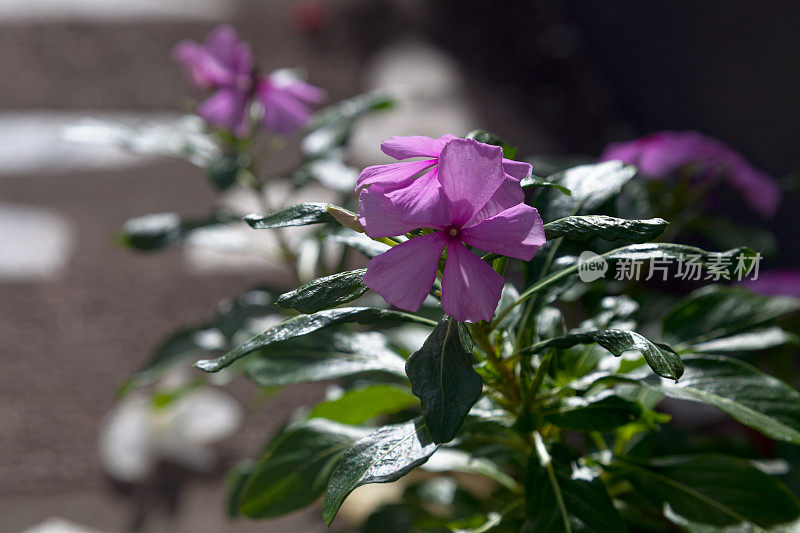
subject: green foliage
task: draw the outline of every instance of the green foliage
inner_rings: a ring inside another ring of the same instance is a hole
[[[761,369],[797,344],[797,326],[788,316],[800,309],[800,299],[757,295],[740,286],[709,285],[691,292],[676,283],[673,293],[606,278],[588,284],[577,281],[579,253],[590,249],[613,266],[632,261],[682,260],[690,256],[702,270],[712,266],[732,278],[755,264],[755,251],[740,246],[721,253],[653,239],[668,239],[681,228],[655,216],[654,184],[636,179],[636,168],[614,161],[560,169],[545,179],[533,175],[521,181],[529,200],[541,213],[548,242],[532,261],[521,264],[493,254],[483,257],[507,278],[495,317],[488,323],[464,324],[442,315],[437,304],[438,285],[419,313],[408,313],[374,306],[363,280],[363,259],[377,256],[404,239],[370,239],[363,231],[350,196],[357,171],[346,163],[344,149],[359,117],[391,106],[391,98],[375,92],[329,107],[314,118],[301,142],[301,161],[285,175],[298,190],[313,181],[341,194],[336,203],[302,203],[244,218],[253,229],[270,229],[283,238],[282,228],[307,225],[312,259],[280,237],[283,255],[300,285],[274,301],[266,289],[256,289],[223,304],[214,318],[184,329],[163,341],[149,362],[130,380],[129,387],[155,383],[171,368],[192,361],[203,371],[245,376],[262,389],[334,381],[324,400],[297,412],[253,460],[239,463],[229,475],[228,514],[266,520],[312,505],[322,496],[323,518],[330,526],[348,495],[362,485],[403,480],[403,498],[374,511],[359,532],[462,532],[789,531],[800,517],[800,505],[778,475],[787,464],[747,461],[765,441],[727,427],[724,433],[692,431],[682,419],[683,442],[664,442],[664,425],[683,414],[663,398],[714,407],[765,438],[800,446],[800,392]],[[177,244],[197,230],[241,221],[240,217],[219,211],[204,219],[186,222],[173,213],[129,220],[117,238],[139,250],[154,250]],[[217,146],[193,157],[220,191],[236,184],[263,195],[263,185],[253,168],[251,143],[221,136]],[[476,129],[467,136],[502,148],[506,158],[515,158],[516,148],[492,133]],[[733,246],[766,241],[760,235],[744,241],[729,229],[711,241]],[[339,307],[364,296],[365,306]],[[733,450],[741,457],[707,451]],[[168,402],[174,390],[156,397]],[[417,467],[425,473],[403,478]],[[211,133],[196,142],[213,142]]]
[[[434,442],[448,442],[454,438],[468,412],[479,398],[482,390],[482,380],[473,368],[472,353],[472,340],[465,324],[444,317],[419,350],[411,355],[406,364],[406,371],[412,386],[413,393],[420,398],[425,422]]]

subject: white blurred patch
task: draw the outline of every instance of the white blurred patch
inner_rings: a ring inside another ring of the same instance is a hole
[[[74,232],[69,221],[52,210],[40,207],[19,205],[0,202],[0,281],[11,280],[15,281],[51,279],[60,275],[72,255],[75,245]]]
[[[0,16],[4,21],[13,20],[136,20],[181,18],[218,20],[228,18],[232,15],[235,4],[226,0],[23,0],[0,0]]]
[[[0,178],[7,175],[50,173],[123,167],[147,163],[151,158],[146,155],[133,153],[121,147],[121,135],[126,129],[113,131],[113,126],[124,125],[129,130],[132,125],[147,123],[158,126],[163,130],[177,124],[182,120],[179,114],[171,113],[101,113],[94,111],[63,112],[59,111],[33,111],[29,112],[0,112]],[[97,118],[87,119],[87,114]]]
[[[22,531],[22,533],[101,533],[97,530],[88,528],[62,518],[55,517],[46,520],[42,523]]]
[[[109,475],[122,481],[137,482],[145,480],[152,472],[160,460],[166,460],[194,470],[205,471],[214,466],[215,456],[211,445],[231,435],[241,424],[243,415],[241,406],[226,394],[216,389],[207,387],[190,390],[163,407],[155,407],[150,398],[144,394],[134,393],[125,398],[114,410],[101,430],[99,441],[100,460]]]
[[[392,160],[379,151],[380,142],[393,136],[421,135],[436,137],[449,133],[464,135],[478,124],[475,110],[461,89],[464,81],[454,60],[441,50],[421,41],[405,41],[389,45],[375,56],[367,70],[366,89],[386,88],[402,97],[396,109],[388,113],[379,113],[368,116],[358,122],[353,133],[350,149],[353,160],[364,165]]]

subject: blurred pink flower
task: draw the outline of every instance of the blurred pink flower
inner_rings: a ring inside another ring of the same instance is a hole
[[[404,138],[401,145],[394,138],[383,145],[384,152],[399,158],[427,155],[436,157],[437,171],[428,173],[414,182],[415,194],[395,197],[382,185],[376,183],[361,191],[359,217],[367,235],[377,238],[401,235],[420,228],[431,228],[438,231],[403,242],[371,260],[364,278],[365,284],[394,306],[411,311],[418,310],[435,281],[441,254],[447,248],[447,257],[442,280],[442,309],[453,318],[460,321],[492,320],[505,281],[489,265],[467,249],[465,243],[482,250],[529,261],[545,241],[543,225],[537,210],[519,201],[510,203],[523,194],[517,178],[511,180],[505,171],[501,148],[468,139],[451,138],[435,140],[424,137]],[[513,184],[520,194],[510,190]],[[412,149],[412,139],[419,143]]]
[[[692,164],[693,176],[706,179],[725,177],[733,187],[737,188],[754,210],[766,217],[774,214],[780,202],[781,191],[774,179],[755,168],[738,153],[722,142],[694,131],[682,132],[664,131],[651,134],[636,140],[608,145],[599,160],[621,160],[637,167],[642,174],[648,178],[656,180],[665,179],[681,168]]]
[[[262,105],[263,113],[261,120],[264,126],[278,134],[289,135],[307,124],[312,113],[307,105],[319,103],[327,96],[323,90],[297,79],[284,70],[275,71],[268,76],[256,76],[252,51],[247,44],[242,43],[232,26],[224,25],[211,30],[204,44],[182,40],[173,51],[173,57],[184,66],[195,84],[200,88],[214,90],[213,94],[198,105],[197,114],[209,123],[227,129],[240,138],[247,136],[250,131],[249,115],[250,103],[254,99]]]
[[[312,116],[312,110],[307,106],[320,103],[327,97],[324,90],[299,80],[284,70],[278,70],[267,76],[259,77],[256,83],[255,98],[263,107],[264,114],[262,120],[264,126],[276,133],[287,136],[306,125]]]
[[[228,129],[241,138],[248,133],[247,113],[249,96],[253,86],[253,56],[249,46],[239,40],[238,36],[232,26],[224,25],[211,30],[203,45],[192,41],[182,41],[173,49],[173,57],[184,66],[195,84],[200,88],[217,90],[198,106],[198,114],[209,123]]]
[[[792,269],[776,269],[764,272],[759,275],[757,279],[749,279],[744,282],[745,286],[752,291],[757,293],[769,295],[780,295],[800,297],[800,270]]]

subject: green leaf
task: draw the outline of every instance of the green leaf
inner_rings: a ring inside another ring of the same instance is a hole
[[[644,357],[651,369],[660,376],[678,381],[684,370],[680,357],[668,345],[653,343],[638,333],[625,330],[608,329],[578,333],[574,333],[546,340],[531,346],[526,350],[535,353],[540,352],[548,348],[565,349],[580,344],[596,343],[618,357],[627,351],[634,350],[640,352]]]
[[[705,353],[761,351],[788,344],[798,344],[798,337],[778,327],[770,327],[757,330],[735,334],[731,336],[695,344],[689,347],[687,351]]]
[[[411,407],[418,405],[418,399],[405,388],[391,385],[373,385],[368,387],[346,391],[343,396],[334,400],[326,401],[315,406],[309,414],[309,418],[320,417],[344,424],[357,425],[362,424],[380,415],[398,412]]]
[[[251,518],[260,519],[277,517],[300,509],[314,502],[322,493],[332,473],[348,446],[366,434],[366,430],[343,425],[321,419],[316,419],[299,423],[281,433],[271,442],[242,487],[238,500],[240,513]]]
[[[158,213],[145,215],[127,220],[121,230],[116,236],[116,241],[121,244],[142,251],[150,251],[160,249],[180,242],[193,232],[197,230],[225,224],[238,219],[227,212],[220,211],[213,213],[204,219],[184,220],[176,213]]]
[[[637,420],[642,414],[643,409],[639,403],[624,399],[616,395],[610,389],[594,396],[582,397],[569,397],[560,401],[556,408],[550,408],[542,412],[546,421],[566,429],[578,431],[596,431],[605,432]]]
[[[420,399],[426,424],[434,441],[438,443],[447,442],[453,439],[460,428],[468,412],[480,397],[482,390],[482,380],[472,366],[472,340],[466,325],[444,316],[419,350],[411,355],[406,364],[406,373],[412,385],[412,392]]]
[[[757,254],[748,248],[737,248],[722,252],[709,252],[695,247],[668,243],[631,244],[602,254],[599,257],[607,261],[642,261],[658,259],[671,260],[685,260],[689,255],[701,265],[707,265],[711,260],[732,261],[728,271],[729,275],[734,275],[736,270],[736,260],[741,259],[746,263],[750,262]],[[577,258],[573,258],[570,265],[547,276],[529,287],[521,293],[520,297],[513,305],[518,305],[539,292],[555,284],[568,276],[577,273],[581,265]],[[497,315],[492,322],[493,326],[497,324],[514,308],[510,306]],[[561,256],[560,260],[570,260],[565,256]]]
[[[630,220],[600,215],[589,215],[585,216],[572,216],[563,218],[544,225],[545,233],[548,241],[561,237],[573,240],[584,241],[599,238],[609,241],[621,240],[633,243],[642,243],[650,241],[662,234],[668,225],[668,221],[658,218],[643,220]]]
[[[364,234],[349,232],[333,234],[326,237],[329,240],[340,243],[350,247],[363,254],[370,259],[387,251],[391,247],[386,244],[373,240]]]
[[[211,160],[207,168],[207,174],[210,181],[221,191],[228,189],[235,183],[240,170],[247,167],[250,162],[250,155],[246,153],[240,153],[231,153],[223,154],[218,157]]]
[[[302,315],[290,318],[255,336],[235,349],[216,359],[198,361],[194,365],[207,372],[216,372],[228,366],[237,360],[272,344],[308,334],[321,329],[342,323],[357,322],[363,324],[375,323],[381,321],[396,321],[415,322],[425,324],[432,324],[431,320],[405,313],[369,307],[351,307],[323,311],[308,315]]]
[[[346,144],[356,120],[368,113],[391,108],[394,104],[394,98],[382,91],[376,91],[346,100],[322,110],[314,116],[309,127],[309,132],[301,143],[302,151],[306,159],[313,159],[325,157]]]
[[[658,458],[642,463],[617,459],[610,464],[608,470],[620,475],[632,483],[636,491],[649,500],[660,510],[668,503],[672,512],[693,522],[721,526],[740,524],[766,528],[791,521],[800,516],[800,503],[778,479],[763,472],[745,460],[718,454],[700,454],[689,456]]]
[[[346,452],[328,484],[323,501],[323,516],[327,525],[331,524],[345,499],[354,489],[365,484],[390,482],[399,479],[416,467],[424,463],[436,450],[438,445],[433,442],[423,422],[419,418],[400,424],[383,426],[353,444]]]
[[[215,327],[201,327],[184,329],[172,335],[158,347],[149,361],[131,378],[141,384],[150,382],[157,378],[160,373],[178,363],[200,355],[217,354],[227,346],[226,340],[221,331]]]
[[[682,300],[665,315],[663,322],[664,333],[686,342],[700,342],[727,336],[764,323],[800,309],[800,299],[787,296],[768,296],[753,293],[743,288],[717,285],[710,285],[695,291]]]
[[[527,520],[522,529],[522,533],[550,533],[577,532],[594,533],[623,532],[627,530],[624,522],[615,508],[603,482],[599,479],[584,474],[579,476],[574,472],[570,475],[560,470],[547,471],[536,456],[529,457],[525,480],[526,512]]]
[[[475,457],[465,451],[458,449],[441,447],[421,468],[427,472],[441,473],[448,472],[479,474],[495,481],[500,485],[512,491],[517,492],[519,488],[518,483],[493,461],[483,457]]]
[[[740,422],[774,439],[800,444],[800,393],[781,381],[760,371],[747,363],[729,357],[709,355],[696,355],[683,357],[685,372],[679,383],[656,382],[643,376],[634,375],[636,381],[672,398],[702,403],[716,407],[727,413]]]
[[[512,146],[496,134],[488,132],[484,130],[477,129],[470,132],[465,137],[469,139],[474,139],[482,143],[502,147],[504,158],[512,159],[516,156],[517,148]]]
[[[227,509],[228,518],[234,518],[239,516],[239,503],[242,490],[248,478],[253,472],[255,468],[254,462],[249,460],[244,460],[237,463],[226,476],[225,484],[228,492]]]
[[[270,349],[247,360],[245,370],[249,378],[262,387],[288,386],[301,383],[322,381],[372,372],[380,372],[404,378],[405,359],[390,349],[384,336],[379,333],[366,333],[342,334],[336,333],[321,347],[296,342],[302,338],[275,345]]]
[[[290,292],[284,294],[279,297],[277,304],[283,307],[295,309],[308,314],[331,308],[354,300],[363,295],[368,289],[362,280],[367,269],[352,270],[313,280]]]
[[[323,203],[318,203],[308,202],[288,207],[275,213],[268,215],[249,214],[243,218],[253,229],[267,229],[335,222],[334,218],[327,210],[329,204]]]
[[[561,185],[546,180],[537,176],[533,175],[528,177],[521,180],[520,184],[523,189],[526,189],[536,187],[550,187],[554,188],[567,195],[571,195],[571,191],[567,188]]]
[[[637,171],[633,166],[625,165],[620,161],[607,161],[602,163],[577,166],[549,176],[548,180],[571,191],[571,195],[556,194],[549,190],[543,191],[542,200],[540,204],[542,216],[545,220],[554,220],[577,214],[589,214],[596,210],[603,204],[618,194],[623,186],[635,176]]]

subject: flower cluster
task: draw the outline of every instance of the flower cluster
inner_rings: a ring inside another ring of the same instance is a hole
[[[436,280],[442,254],[446,251],[442,280],[441,300],[443,311],[456,320],[474,322],[492,319],[501,294],[505,279],[466,247],[529,261],[545,241],[542,221],[536,209],[525,204],[520,181],[532,171],[530,164],[503,159],[502,148],[446,134],[438,139],[419,136],[395,137],[381,144],[382,151],[396,159],[424,157],[423,161],[393,163],[365,168],[358,179],[359,199],[359,218],[367,235],[376,238],[394,237],[414,232],[419,233],[369,261],[364,283],[392,305],[410,311],[418,310]]]
[[[261,123],[273,132],[287,136],[306,125],[312,113],[308,105],[320,103],[327,96],[323,90],[298,79],[285,70],[278,70],[267,76],[258,75],[250,47],[239,39],[234,29],[229,26],[220,26],[211,31],[203,44],[190,41],[181,41],[173,51],[173,57],[185,67],[194,84],[202,89],[214,92],[198,106],[197,113],[209,123],[226,129],[242,139],[250,133],[250,113],[251,103],[256,102],[261,106]]]
[[[635,165],[644,176],[658,180],[667,178],[678,170],[686,168],[691,171],[693,177],[704,180],[726,178],[733,188],[737,188],[754,210],[764,216],[773,216],[780,202],[780,190],[778,184],[769,176],[752,166],[744,157],[722,142],[694,131],[682,132],[662,131],[632,141],[612,144],[606,148],[600,160],[619,160]]]

